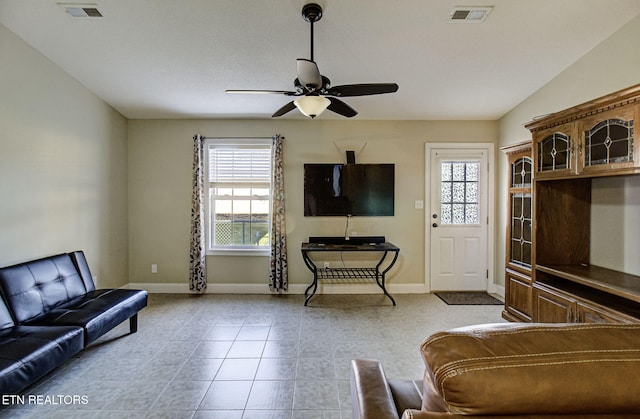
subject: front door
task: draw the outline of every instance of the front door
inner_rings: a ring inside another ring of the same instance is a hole
[[[483,148],[431,148],[429,171],[430,192],[427,223],[430,234],[429,274],[430,278],[430,290],[435,291],[475,291],[488,289],[488,204],[488,150]]]

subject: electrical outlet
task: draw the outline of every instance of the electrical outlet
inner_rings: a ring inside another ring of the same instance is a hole
[[[329,269],[330,267],[330,263],[328,262],[324,262],[324,269]]]
[[[157,273],[158,266],[156,265],[158,264],[152,264],[151,267],[151,273]]]

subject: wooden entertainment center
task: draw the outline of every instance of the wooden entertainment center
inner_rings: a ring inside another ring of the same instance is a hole
[[[640,148],[634,122],[640,119],[640,84],[562,111],[542,117],[525,125],[532,132],[532,142],[503,148],[508,155],[511,172],[509,179],[509,222],[507,228],[504,318],[511,321],[597,323],[640,322],[640,274],[637,261],[627,260],[640,258],[640,252],[624,249],[628,239],[637,244],[640,239],[640,230],[634,222],[631,231],[620,216],[603,217],[603,210],[593,200],[595,193],[607,196],[616,205],[629,208],[637,214],[639,209],[637,196],[624,190],[630,186],[636,191],[640,182]],[[593,247],[602,240],[623,247],[616,260],[605,260]],[[608,267],[595,265],[592,258],[597,260]]]

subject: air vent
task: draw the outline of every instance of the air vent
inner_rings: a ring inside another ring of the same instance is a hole
[[[96,4],[83,4],[61,3],[57,4],[64,9],[71,16],[75,18],[84,17],[104,17],[98,9]]]
[[[451,22],[458,23],[479,23],[483,22],[491,11],[493,7],[467,7],[461,6],[453,9],[450,15]]]

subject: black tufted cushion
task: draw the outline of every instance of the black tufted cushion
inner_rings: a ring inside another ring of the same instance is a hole
[[[0,269],[0,286],[11,311],[14,315],[15,321],[19,324],[30,321],[51,309],[76,297],[84,295],[87,291],[79,272],[69,254],[62,254]]]
[[[17,326],[0,330],[0,394],[15,394],[46,374],[82,350],[84,346],[82,328],[71,326]]]
[[[27,324],[79,325],[85,328],[85,345],[91,343],[108,331],[122,322],[130,318],[147,305],[147,292],[140,290],[118,289],[103,289],[93,291],[59,306],[32,320]]]
[[[15,326],[15,324],[4,301],[0,295],[0,330],[8,328]]]
[[[83,328],[72,326],[15,326],[3,299],[0,297],[0,394],[15,394],[46,374],[77,353],[84,347]]]

